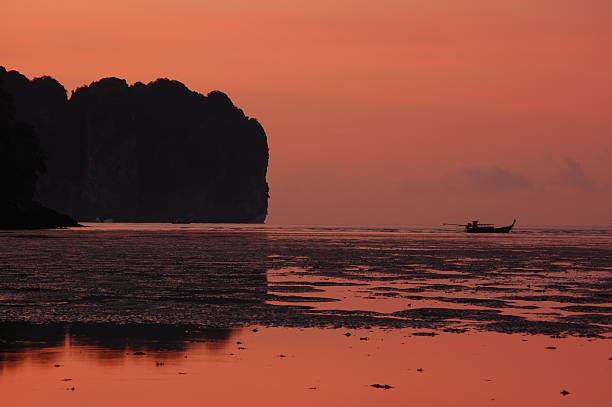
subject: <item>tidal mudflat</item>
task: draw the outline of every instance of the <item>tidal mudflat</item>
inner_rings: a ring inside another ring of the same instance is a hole
[[[0,233],[0,390],[15,405],[90,405],[201,405],[215,402],[225,405],[253,404],[334,405],[412,404],[431,405],[609,405],[612,399],[607,385],[612,377],[612,230],[533,229],[504,236],[474,236],[426,228],[337,228],[216,225],[152,225],[102,224],[83,229]]]

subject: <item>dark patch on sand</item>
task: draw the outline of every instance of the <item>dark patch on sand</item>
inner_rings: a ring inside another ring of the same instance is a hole
[[[386,384],[372,384],[371,387],[379,389],[383,389],[387,390],[393,388],[393,386]]]
[[[535,295],[513,296],[509,296],[501,297],[504,299],[526,301],[545,301],[565,303],[590,304],[607,303],[612,302],[612,294],[600,293],[593,293],[595,294],[587,297],[583,296],[552,295]]]
[[[8,237],[16,239],[65,239],[70,237],[68,236],[64,236],[44,235],[37,235],[35,234],[31,235],[27,235],[23,234],[25,235],[12,235],[8,236]]]
[[[561,318],[564,321],[575,323],[586,324],[591,324],[612,325],[612,315],[602,314],[581,314],[579,315],[573,315],[565,316]]]
[[[557,308],[564,311],[577,312],[583,312],[587,313],[591,312],[598,313],[612,313],[612,307],[608,306],[598,306],[578,305],[573,306],[568,306]]]
[[[521,320],[521,317],[512,315],[503,315],[497,310],[464,309],[442,308],[415,308],[393,313],[393,315],[406,318],[437,321],[452,320],[475,321],[510,321]]]
[[[268,301],[291,302],[333,302],[340,301],[340,299],[324,297],[317,297],[295,296],[285,296],[269,294],[266,297]]]
[[[610,330],[589,324],[563,322],[535,321],[520,319],[521,320],[495,322],[482,326],[483,329],[493,331],[510,334],[519,333],[553,335],[559,335],[563,334],[579,336],[594,337],[598,337]]]
[[[322,281],[315,282],[302,281],[283,281],[276,284],[289,285],[308,286],[329,287],[352,286],[367,286],[370,285],[366,283],[346,282]],[[305,274],[311,274],[309,273],[302,273]]]
[[[292,293],[299,293],[320,292],[324,292],[325,290],[303,285],[269,285],[268,290],[273,292]]]
[[[494,299],[468,298],[441,297],[439,296],[435,297],[413,296],[404,296],[404,298],[418,300],[432,300],[444,302],[473,305],[490,308],[521,308],[523,307],[518,307],[511,304],[506,301]]]
[[[442,329],[442,331],[450,333],[464,333],[469,331],[469,329],[465,328],[446,328]]]

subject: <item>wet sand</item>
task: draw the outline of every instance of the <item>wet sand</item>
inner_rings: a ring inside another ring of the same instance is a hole
[[[325,405],[402,405],[417,403],[424,405],[610,405],[612,314],[612,230],[538,229],[501,236],[472,236],[438,230],[373,228],[284,228],[232,225],[135,225],[115,224],[72,230],[0,233],[0,391],[17,405],[143,405],[262,404]]]

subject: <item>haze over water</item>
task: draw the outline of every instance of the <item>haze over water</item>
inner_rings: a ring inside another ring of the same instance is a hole
[[[244,225],[90,224],[84,229],[0,232],[0,318],[5,322],[0,329],[0,387],[4,399],[19,405],[93,405],[198,405],[216,402],[226,405],[261,404],[338,405],[347,400],[356,405],[422,403],[447,406],[450,402],[469,405],[512,405],[528,403],[542,405],[605,405],[612,400],[607,385],[610,374],[612,228],[531,228],[496,236],[467,235],[449,228],[402,226],[362,227]],[[389,390],[373,388],[371,384],[390,385]]]

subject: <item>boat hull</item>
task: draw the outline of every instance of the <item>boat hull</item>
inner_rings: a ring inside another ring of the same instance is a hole
[[[516,221],[515,219],[512,224],[507,226],[495,228],[496,227],[475,227],[477,228],[470,227],[466,227],[465,232],[468,233],[509,233],[512,229]]]

